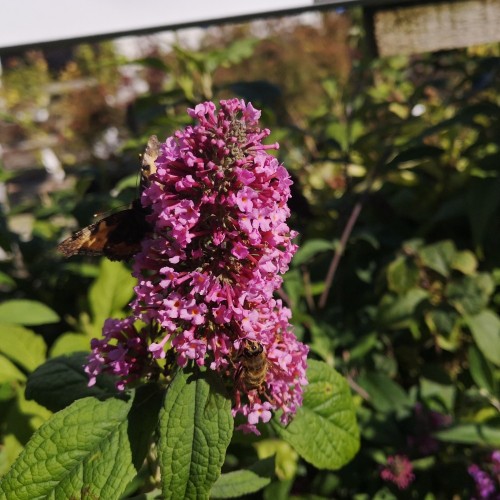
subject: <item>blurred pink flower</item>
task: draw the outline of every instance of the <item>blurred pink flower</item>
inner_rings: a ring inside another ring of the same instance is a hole
[[[407,456],[403,455],[396,455],[387,457],[387,463],[380,473],[380,477],[385,481],[392,482],[401,490],[405,489],[412,483],[415,478],[413,471],[413,467]]]

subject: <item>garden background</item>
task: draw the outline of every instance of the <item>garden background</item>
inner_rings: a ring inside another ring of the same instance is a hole
[[[263,110],[261,122],[273,132],[268,142],[280,142],[278,156],[294,178],[291,227],[299,232],[297,251],[280,295],[292,310],[296,335],[310,346],[310,358],[325,361],[346,378],[353,394],[362,443],[354,459],[338,470],[320,470],[301,460],[290,446],[267,435],[260,441],[235,433],[223,470],[228,473],[276,452],[274,478],[254,498],[467,498],[478,494],[469,468],[475,463],[488,472],[495,487],[500,489],[491,453],[499,446],[500,300],[500,174],[500,48],[498,44],[422,55],[374,58],[358,10],[318,13],[305,24],[302,18],[287,18],[207,29],[194,50],[180,37],[169,49],[150,36],[137,39],[140,57],[128,59],[110,42],[72,47],[71,53],[32,51],[5,59],[0,91],[3,158],[0,241],[0,475],[4,475],[36,429],[52,414],[24,393],[28,376],[49,358],[90,349],[90,338],[99,337],[105,318],[124,316],[134,283],[127,265],[83,257],[64,260],[55,246],[74,229],[87,225],[94,216],[122,208],[137,196],[139,157],[151,133],[163,139],[188,122],[185,109],[205,100],[241,97]],[[394,460],[410,468],[405,485],[383,473]],[[123,499],[146,492],[153,483],[142,475]]]

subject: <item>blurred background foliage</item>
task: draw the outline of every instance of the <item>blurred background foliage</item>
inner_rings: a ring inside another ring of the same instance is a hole
[[[272,130],[270,141],[280,141],[279,157],[295,179],[291,209],[300,247],[280,293],[291,308],[297,335],[311,346],[311,355],[330,363],[347,378],[356,397],[362,437],[361,451],[349,465],[337,472],[320,471],[298,461],[294,451],[282,446],[276,458],[276,479],[263,491],[264,498],[467,498],[476,493],[467,469],[473,462],[487,468],[491,451],[500,447],[500,237],[500,46],[494,45],[406,57],[376,58],[372,56],[358,11],[319,13],[312,24],[286,18],[242,25],[228,25],[206,30],[196,51],[179,42],[167,50],[150,38],[134,61],[118,52],[111,42],[73,47],[69,58],[52,61],[40,51],[14,56],[5,61],[0,92],[3,157],[0,239],[0,472],[4,473],[32,434],[51,412],[24,397],[26,378],[49,357],[89,349],[89,339],[99,335],[105,317],[124,315],[134,285],[126,265],[79,257],[66,262],[54,249],[60,239],[92,220],[92,216],[125,206],[137,195],[139,155],[152,132],[163,139],[187,122],[185,108],[204,100],[240,96],[263,110],[262,124]],[[231,470],[253,462],[262,449],[243,436],[236,436],[224,470]],[[394,455],[410,459],[414,476],[404,491],[380,474]]]

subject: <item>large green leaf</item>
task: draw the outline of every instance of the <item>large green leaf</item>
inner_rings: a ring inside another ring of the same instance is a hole
[[[500,367],[500,319],[497,314],[490,310],[482,310],[479,314],[467,316],[466,319],[468,325],[472,333],[472,335],[479,349],[487,359],[496,365]]]
[[[102,325],[105,319],[118,315],[131,299],[136,281],[131,275],[130,271],[121,262],[112,262],[106,259],[102,259],[99,271],[99,277],[92,285],[89,294],[89,299],[90,305],[93,315],[93,323]]]
[[[99,376],[94,386],[88,387],[88,377],[83,368],[87,360],[87,353],[78,353],[71,356],[62,356],[50,359],[38,368],[30,375],[26,388],[26,397],[35,401],[53,411],[58,411],[68,406],[76,400],[91,396],[102,398],[118,393],[110,376]]]
[[[0,304],[0,324],[14,324],[30,326],[31,325],[40,325],[58,322],[60,318],[57,313],[41,302],[31,300],[17,299],[15,300],[9,300]]]
[[[133,400],[126,402],[116,399],[100,401],[94,398],[86,398],[77,401],[69,407],[56,414],[36,432],[0,484],[0,500],[31,500],[39,498],[93,498],[118,499],[129,481],[134,477],[136,471],[133,465],[133,455],[128,437],[128,422],[127,418]]]
[[[359,449],[359,432],[356,420],[355,411],[349,387],[345,379],[333,369],[324,363],[309,359],[307,374],[309,384],[305,387],[303,407],[299,408],[293,420],[285,427],[281,425],[274,418],[273,426],[281,437],[289,443],[299,454],[303,458],[317,468],[334,470],[340,468],[352,459]]]
[[[13,325],[5,324],[0,326],[0,352],[10,359],[30,372],[34,370],[46,360],[46,346],[42,337],[34,332],[18,325]]]
[[[159,438],[158,442],[163,494],[165,499],[192,498],[202,499],[208,498],[211,487],[218,478],[233,431],[233,418],[231,412],[231,403],[219,379],[210,372],[191,374],[179,370],[168,388],[163,409],[160,415]]]

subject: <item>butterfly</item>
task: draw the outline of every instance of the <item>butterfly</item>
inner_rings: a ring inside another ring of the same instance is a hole
[[[57,248],[66,258],[77,254],[96,255],[103,255],[111,260],[120,261],[129,259],[141,250],[141,242],[151,230],[151,226],[147,221],[148,210],[142,207],[140,197],[134,199],[129,208],[110,215],[76,232],[71,236],[60,243]],[[157,137],[153,135],[149,139],[142,159],[140,189],[141,193],[150,183],[149,177],[157,171],[155,163],[160,151],[160,144]]]

